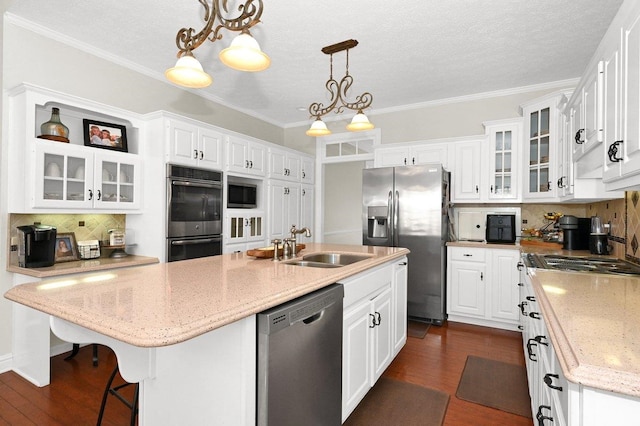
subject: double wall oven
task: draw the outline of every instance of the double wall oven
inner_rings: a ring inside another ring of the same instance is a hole
[[[222,172],[207,170],[168,164],[167,169],[167,262],[217,255],[222,254]]]

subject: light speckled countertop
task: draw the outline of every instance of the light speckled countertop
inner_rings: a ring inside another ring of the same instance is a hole
[[[549,270],[529,269],[533,285],[546,324],[564,374],[570,381],[592,387],[640,397],[640,277],[574,272],[560,272]]]
[[[72,274],[89,272],[144,265],[158,263],[158,259],[154,257],[150,257],[131,255],[125,257],[119,258],[100,257],[100,258],[58,263],[50,267],[30,268],[25,268],[10,264],[7,268],[7,271],[40,278],[46,278]]]
[[[296,266],[264,259],[255,259],[243,253],[217,256],[86,274],[44,280],[40,282],[16,286],[4,294],[6,298],[130,344],[142,347],[155,347],[176,344],[313,291],[357,273],[406,255],[409,251],[403,248],[319,244],[311,243],[299,255],[317,252],[360,253],[370,255],[368,259],[338,268],[317,268]]]

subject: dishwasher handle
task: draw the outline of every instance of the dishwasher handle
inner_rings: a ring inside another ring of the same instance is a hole
[[[307,318],[303,319],[302,321],[304,324],[309,325],[321,319],[324,315],[325,310],[324,309],[320,312],[316,313],[312,315]]]

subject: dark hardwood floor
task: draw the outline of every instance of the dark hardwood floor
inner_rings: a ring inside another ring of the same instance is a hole
[[[401,352],[383,375],[449,393],[450,398],[444,426],[474,425],[479,426],[510,425],[531,425],[533,420],[457,399],[455,394],[468,354],[524,365],[524,357],[519,333],[447,322],[443,327],[432,326],[424,339],[410,338]],[[51,358],[52,369],[51,385],[39,389],[11,371],[0,375],[0,425],[94,425],[97,418],[103,390],[116,361],[115,356],[108,348],[100,346],[98,367],[92,367],[91,346],[85,346],[73,360],[64,361],[64,355]],[[103,425],[128,425],[129,413],[128,408],[113,397],[109,397]]]

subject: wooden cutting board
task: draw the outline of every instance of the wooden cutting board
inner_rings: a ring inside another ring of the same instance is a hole
[[[525,246],[534,246],[550,248],[558,249],[562,249],[563,245],[562,243],[554,242],[547,242],[539,239],[535,239],[527,240],[523,239],[520,241],[520,245]]]
[[[262,248],[252,249],[247,251],[247,255],[258,258],[273,258],[274,252],[274,247],[264,247]],[[296,254],[301,250],[306,247],[304,243],[300,243],[296,245]],[[279,248],[279,255],[281,256],[283,252],[283,248]]]

